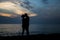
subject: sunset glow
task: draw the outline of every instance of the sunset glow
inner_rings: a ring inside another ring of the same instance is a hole
[[[16,14],[21,15],[25,13],[29,13],[27,14],[31,17],[32,16],[36,16],[36,14],[35,14],[32,12],[31,12],[25,8],[22,7],[11,2],[1,2],[0,4],[0,8],[3,9],[9,10],[14,12]],[[11,17],[11,14],[9,13],[5,14],[7,13],[2,14],[2,12],[0,15],[3,16]],[[13,13],[12,12],[12,14],[13,14]]]
[[[0,16],[5,16],[10,17],[12,15],[10,14],[4,13],[0,13]]]

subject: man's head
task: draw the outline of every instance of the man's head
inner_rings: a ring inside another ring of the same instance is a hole
[[[22,17],[25,18],[23,17],[28,17],[28,14],[26,13],[21,16]]]
[[[26,16],[28,16],[26,12],[25,15]]]

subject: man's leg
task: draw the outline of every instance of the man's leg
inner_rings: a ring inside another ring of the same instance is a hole
[[[26,34],[29,35],[29,28],[26,28]]]

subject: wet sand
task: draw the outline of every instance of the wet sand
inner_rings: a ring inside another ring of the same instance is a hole
[[[41,34],[35,35],[23,36],[10,36],[12,37],[8,36],[6,37],[2,36],[2,38],[0,35],[0,39],[3,40],[3,39],[6,40],[4,39],[9,40],[36,40],[45,39],[49,39],[47,40],[52,39],[60,39],[60,33],[56,34],[57,33],[53,34],[47,34],[49,35]]]

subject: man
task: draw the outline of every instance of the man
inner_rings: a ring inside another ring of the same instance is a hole
[[[29,35],[29,15],[28,17],[27,13],[26,13],[20,17],[22,17],[22,35],[23,35],[25,30],[26,30],[26,34]]]

